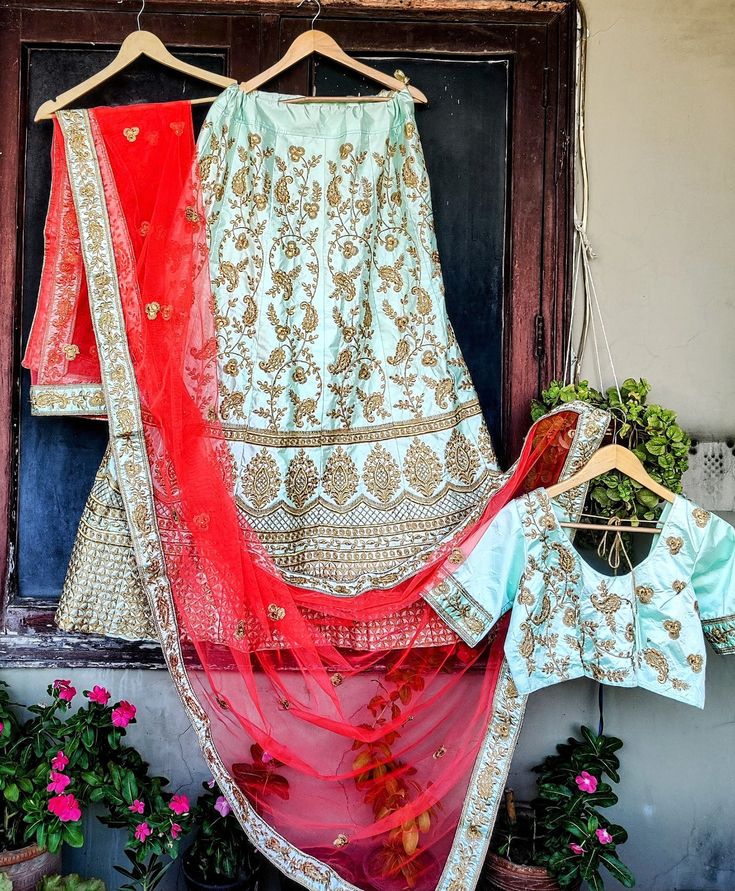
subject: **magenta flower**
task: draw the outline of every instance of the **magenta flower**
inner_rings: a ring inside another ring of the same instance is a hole
[[[568,848],[576,855],[580,855],[584,853],[584,847],[576,843],[571,843]]]
[[[0,722],[0,734],[2,734],[4,729],[4,724],[1,720]]]
[[[141,842],[145,842],[145,841],[152,833],[152,831],[148,824],[144,821],[135,828],[134,835],[135,839]]]
[[[171,837],[175,840],[179,837],[183,830],[181,826],[177,823],[171,823]]]
[[[95,685],[92,690],[87,693],[87,696],[90,701],[104,706],[109,702],[111,695],[107,689],[99,685]]]
[[[261,759],[262,763],[267,764],[274,760],[273,756],[269,753],[265,751],[264,751],[261,757]]]
[[[55,770],[59,771],[63,771],[69,763],[69,759],[68,758],[63,751],[58,751],[56,755],[52,758],[51,763],[51,767]]]
[[[63,793],[71,781],[70,777],[53,769],[50,774],[50,781],[46,788],[49,791],[56,793]]]
[[[78,802],[73,794],[67,794],[65,795],[57,795],[51,798],[48,803],[48,809],[52,814],[56,815],[61,822],[74,822],[81,819],[81,810]]]
[[[597,778],[585,771],[583,771],[574,779],[580,791],[588,793],[593,793],[597,790],[598,784]]]
[[[113,725],[119,728],[125,728],[135,717],[137,710],[135,706],[124,700],[119,703],[117,707],[112,710],[111,717]]]
[[[613,843],[613,838],[606,828],[596,829],[596,835],[598,840],[600,844],[605,845]]]
[[[128,809],[131,813],[144,814],[144,802],[140,800],[135,799]]]
[[[188,797],[183,794],[174,794],[169,804],[169,808],[178,815],[188,814],[190,807],[190,803]]]
[[[68,702],[71,702],[76,694],[76,688],[73,687],[70,680],[56,679],[53,683],[53,689],[57,694],[60,700]]]
[[[215,810],[219,812],[222,817],[226,817],[231,811],[231,808],[228,802],[224,796],[219,796],[216,801],[214,805]]]

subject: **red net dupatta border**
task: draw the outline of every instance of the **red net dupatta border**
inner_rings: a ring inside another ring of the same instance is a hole
[[[111,443],[139,570],[152,610],[171,677],[198,738],[207,763],[252,842],[280,869],[313,891],[356,891],[357,887],[320,859],[313,857],[286,841],[252,806],[227,769],[214,743],[210,716],[196,695],[184,662],[174,600],[166,571],[165,556],[157,526],[154,491],[133,362],[128,344],[119,281],[114,242],[94,132],[93,119],[84,109],[60,113],[89,289],[89,293],[110,426]],[[445,865],[435,886],[438,891],[467,891],[474,887],[482,868],[500,798],[521,724],[526,699],[517,693],[501,655],[502,635],[500,629],[489,652],[497,667],[490,718],[473,767],[457,827]],[[573,471],[596,446],[608,422],[602,413],[590,414],[588,407],[571,405],[564,410],[577,415],[575,431],[564,465],[564,475]],[[579,505],[583,493],[574,495]],[[543,422],[535,425],[531,438]]]

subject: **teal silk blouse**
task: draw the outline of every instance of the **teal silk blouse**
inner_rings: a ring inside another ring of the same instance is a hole
[[[566,518],[563,509],[553,503],[542,488],[507,504],[455,576],[459,584],[485,592],[481,606],[496,618],[512,610],[505,651],[516,686],[522,694],[572,678],[587,676],[606,684],[627,687],[639,686],[703,708],[704,701],[705,635],[717,653],[735,653],[735,527],[680,496],[664,508],[661,531],[646,558],[626,574],[611,576],[597,571],[577,552],[561,523]],[[486,576],[478,585],[478,574]]]

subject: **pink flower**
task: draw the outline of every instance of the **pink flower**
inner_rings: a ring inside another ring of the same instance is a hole
[[[141,842],[145,842],[145,841],[152,833],[152,831],[148,824],[144,821],[135,828],[134,835],[135,839]]]
[[[119,703],[117,707],[113,709],[111,716],[112,722],[115,727],[121,728],[125,728],[135,717],[137,710],[135,706],[124,700]]]
[[[179,837],[182,832],[182,827],[177,823],[171,823],[171,837],[175,840]]]
[[[219,812],[222,817],[226,817],[231,811],[231,808],[228,802],[224,796],[219,796],[216,801],[214,805],[215,810]]]
[[[63,751],[58,751],[56,755],[52,759],[51,763],[51,767],[55,770],[59,771],[63,771],[69,763],[69,759],[68,758]]]
[[[0,722],[0,734],[2,734],[4,729],[4,724],[1,720]]]
[[[91,691],[87,693],[87,696],[90,701],[105,706],[109,702],[111,695],[107,689],[96,684]]]
[[[605,845],[610,844],[614,841],[611,835],[606,828],[596,829],[596,835],[599,843]]]
[[[274,760],[273,756],[269,753],[265,751],[264,751],[261,757],[261,759],[262,763],[267,764]]]
[[[140,800],[135,799],[128,809],[131,813],[144,814],[144,802]]]
[[[49,800],[48,806],[48,810],[59,818],[60,822],[74,822],[81,819],[81,810],[78,802],[73,794],[68,794],[64,795],[57,795]]]
[[[55,770],[52,770],[50,774],[50,781],[46,788],[49,791],[56,793],[63,793],[72,780],[66,775]]]
[[[179,815],[189,814],[190,804],[188,797],[183,794],[174,794],[169,804],[169,808],[175,813]]]
[[[70,680],[58,679],[53,682],[53,689],[57,694],[60,700],[68,702],[71,702],[76,694],[76,688],[73,687]]]
[[[593,793],[597,790],[598,782],[597,778],[585,771],[583,771],[574,779],[580,791],[588,793]]]
[[[576,855],[580,855],[584,853],[584,848],[580,845],[576,843],[571,843],[568,848]]]

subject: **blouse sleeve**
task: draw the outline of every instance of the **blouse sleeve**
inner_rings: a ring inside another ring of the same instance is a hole
[[[525,563],[524,538],[516,506],[512,501],[501,510],[465,559],[438,586],[423,595],[449,626],[470,646],[474,646],[482,640],[502,615],[512,606]]]
[[[692,585],[697,597],[704,632],[717,653],[724,654],[735,653],[735,527],[715,515],[710,514],[705,535],[695,563],[692,579]]]

